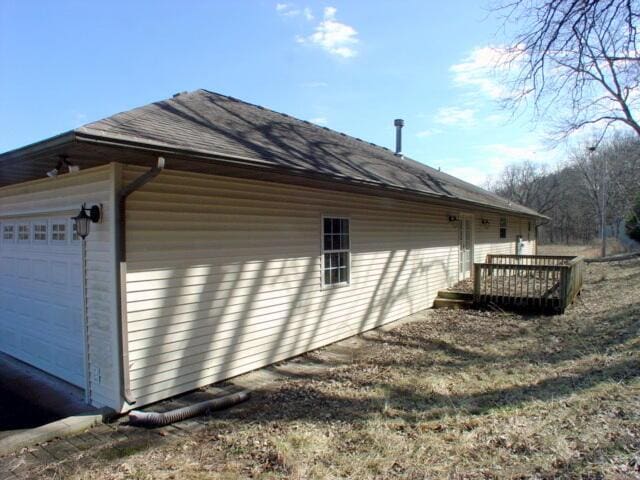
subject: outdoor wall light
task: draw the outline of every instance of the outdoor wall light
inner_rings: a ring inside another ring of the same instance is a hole
[[[481,224],[484,225],[488,226],[490,223],[491,222],[487,219],[483,218],[481,220]]]
[[[90,234],[90,224],[99,222],[101,217],[101,207],[98,205],[94,205],[88,209],[84,203],[78,215],[72,218],[75,224],[77,233],[83,240]]]
[[[454,222],[458,220],[458,217],[455,215],[449,215],[448,218],[449,222]]]

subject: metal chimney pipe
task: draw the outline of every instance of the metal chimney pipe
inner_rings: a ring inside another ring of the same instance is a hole
[[[396,142],[395,155],[401,157],[402,155],[402,134],[401,130],[404,125],[404,120],[402,119],[395,119],[394,121],[394,125],[396,128]]]

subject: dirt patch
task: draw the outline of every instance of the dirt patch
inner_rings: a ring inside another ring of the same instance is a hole
[[[211,418],[205,431],[167,443],[124,452],[94,454],[53,465],[37,473],[43,477],[90,479],[156,478],[416,478],[638,478],[640,470],[640,260],[588,265],[582,297],[560,316],[533,316],[488,312],[433,310],[420,321],[388,331],[368,332],[349,344],[349,355],[338,363],[334,346],[303,356],[303,362],[326,367],[274,383],[270,388],[256,393],[251,401]]]

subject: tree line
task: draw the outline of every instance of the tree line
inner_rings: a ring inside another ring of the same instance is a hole
[[[589,243],[600,236],[602,212],[605,219],[605,231],[610,236],[619,237],[623,228],[632,238],[637,234],[640,210],[640,138],[635,135],[617,135],[596,145],[584,145],[573,150],[566,162],[553,168],[546,165],[527,161],[507,166],[500,175],[489,181],[488,188],[503,197],[534,209],[551,218],[546,222],[542,222],[538,230],[539,240],[543,243]]]

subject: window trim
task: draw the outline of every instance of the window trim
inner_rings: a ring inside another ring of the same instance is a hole
[[[342,214],[322,214],[320,220],[320,259],[321,263],[320,278],[322,289],[344,288],[350,286],[352,283],[352,230],[352,221],[350,216]],[[349,249],[344,249],[324,251],[324,223],[325,219],[332,219],[347,220],[349,227]],[[348,255],[347,266],[347,271],[348,281],[331,284],[325,283],[325,253],[340,253],[345,251]]]

